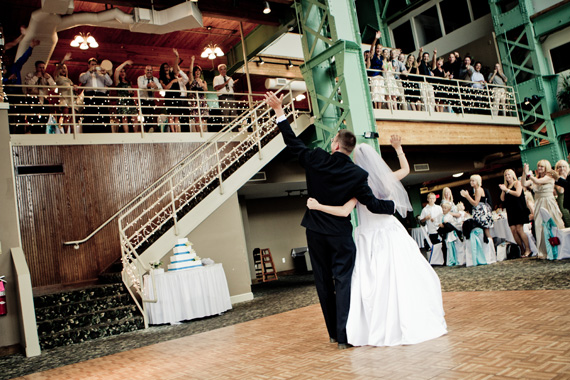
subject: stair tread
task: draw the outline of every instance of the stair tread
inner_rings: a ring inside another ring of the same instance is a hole
[[[74,344],[96,339],[108,336],[117,335],[127,332],[135,331],[144,328],[144,321],[142,315],[138,315],[126,318],[115,321],[71,329],[47,335],[40,336],[40,344],[42,349],[46,349]]]
[[[70,315],[65,316],[42,321],[37,323],[38,327],[43,324],[46,324],[61,321],[80,318],[86,316],[99,314],[109,312],[123,310],[131,309],[137,312],[138,308],[134,305],[126,305],[105,309],[98,310],[93,312],[88,312]]]
[[[70,306],[77,305],[84,303],[90,303],[107,299],[110,299],[126,297],[130,300],[130,295],[127,293],[119,293],[121,294],[108,295],[110,296],[97,297],[84,300],[70,302],[68,303],[51,305],[47,306],[41,306],[35,307],[36,313],[39,311],[41,312],[45,310],[49,310],[59,308],[66,306]]]
[[[46,295],[36,296],[34,298],[34,303],[38,309],[39,308],[49,306],[70,304],[108,296],[123,294],[128,294],[128,292],[122,283],[115,283],[113,284],[103,284],[86,288],[65,292],[54,293]]]

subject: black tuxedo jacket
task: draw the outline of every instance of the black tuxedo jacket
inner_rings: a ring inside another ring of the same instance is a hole
[[[563,204],[563,208],[570,210],[570,181],[561,177],[555,182],[555,184],[564,188],[564,195],[565,193]]]
[[[394,201],[377,199],[368,185],[368,173],[353,163],[349,156],[343,153],[336,152],[332,155],[321,148],[309,149],[293,132],[287,120],[277,123],[286,144],[299,159],[306,172],[308,195],[314,198],[324,205],[341,206],[355,196],[360,203],[365,205],[371,212],[381,214],[394,214]],[[353,228],[349,217],[340,217],[314,210],[307,209],[301,224],[308,229],[323,234],[330,235],[351,236]]]

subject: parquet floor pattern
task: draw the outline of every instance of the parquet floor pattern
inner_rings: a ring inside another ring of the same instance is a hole
[[[335,344],[329,344],[319,305],[315,305],[211,331],[25,376],[18,379],[35,380],[74,379],[105,380],[125,379],[140,380],[154,379],[171,380],[194,379],[407,379],[557,379],[570,379],[570,290],[541,290],[535,291],[467,292],[443,293],[444,305],[449,330],[447,335],[418,345],[390,347],[357,347],[346,350],[338,350]]]

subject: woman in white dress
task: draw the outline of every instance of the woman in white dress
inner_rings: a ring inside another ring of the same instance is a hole
[[[336,215],[348,215],[356,203],[358,211],[358,226],[355,231],[355,240],[357,251],[352,280],[350,310],[347,325],[348,342],[353,345],[389,346],[418,343],[441,336],[447,332],[442,301],[440,282],[438,276],[420,252],[417,245],[400,222],[394,216],[373,214],[353,199],[343,206],[328,206],[319,204],[316,200],[309,198],[307,207]],[[409,166],[401,147],[401,140],[399,136],[391,136],[391,142],[398,155],[401,168],[393,173],[373,147],[365,144],[358,145],[354,152],[355,163],[369,172],[369,184],[377,198],[394,200],[398,212],[405,217],[407,210],[412,210],[406,191],[399,181],[409,173]]]

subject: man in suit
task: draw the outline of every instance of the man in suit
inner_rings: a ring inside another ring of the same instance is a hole
[[[314,274],[316,287],[331,343],[338,342],[338,349],[352,347],[347,341],[346,330],[350,301],[351,280],[355,257],[356,249],[352,236],[352,225],[349,217],[340,217],[313,210],[307,209],[301,224],[306,228],[307,241]],[[295,154],[306,171],[308,195],[323,204],[338,206],[343,205],[354,196],[372,212],[382,214],[394,214],[394,202],[376,199],[367,183],[368,173],[353,163],[349,156],[356,144],[356,138],[353,133],[347,130],[340,130],[331,143],[331,154],[320,148],[310,149],[295,135],[286,119],[282,105],[283,94],[278,98],[273,92],[268,92],[265,97],[265,101],[276,113],[278,126],[289,149]]]

